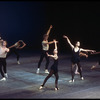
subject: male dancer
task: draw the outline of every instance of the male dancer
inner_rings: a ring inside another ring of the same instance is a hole
[[[49,44],[55,43],[53,42],[55,41],[48,42],[49,35],[52,28],[52,26],[51,24],[46,34],[44,34],[42,44],[42,51],[39,62],[38,63],[38,67],[36,73],[39,73],[40,71],[40,67],[44,57],[45,57],[46,61],[45,68],[45,73],[49,73],[48,70],[49,62],[49,58],[46,53],[49,51]]]

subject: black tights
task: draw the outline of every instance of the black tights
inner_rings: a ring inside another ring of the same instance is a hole
[[[38,65],[38,67],[39,69],[42,62],[44,57],[45,57],[46,60],[45,69],[48,69],[49,62],[49,58],[46,53],[48,52],[46,51],[42,51],[42,52]]]
[[[50,72],[46,78],[45,79],[42,85],[43,86],[44,86],[48,79],[54,74],[56,79],[55,80],[55,87],[58,88],[58,78],[59,80],[58,72],[56,73],[55,74],[53,70],[50,70]]]
[[[16,48],[11,48],[9,53],[8,53],[6,58],[8,58],[12,53],[16,53],[15,54],[17,57],[17,61],[19,61],[20,54],[19,56],[18,51]]]
[[[71,69],[72,81],[74,79],[75,73],[74,69],[75,65],[76,64],[72,64]],[[80,77],[82,77],[82,68],[80,63],[78,63],[80,62],[76,63],[78,67],[78,70],[80,74]]]
[[[0,70],[2,77],[4,77],[4,73],[6,73],[6,58],[0,58]]]

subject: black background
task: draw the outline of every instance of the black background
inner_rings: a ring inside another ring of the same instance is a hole
[[[83,48],[94,49],[97,51],[99,51],[100,50],[99,46],[100,40],[99,41],[100,27],[100,2],[98,1],[0,1],[0,34],[3,39],[7,40],[9,46],[13,44],[19,40],[23,40],[27,45],[25,48],[25,50],[29,50],[38,51],[41,49],[41,43],[43,35],[44,34],[46,33],[49,28],[49,27],[52,23],[53,27],[50,34],[49,41],[53,40],[55,38],[59,41],[58,48],[59,46],[59,51],[62,52],[70,51],[70,48],[68,44],[64,38],[62,37],[64,34],[68,36],[72,43],[73,45],[78,39],[81,43],[81,47]],[[51,44],[51,49],[53,49],[53,48]]]

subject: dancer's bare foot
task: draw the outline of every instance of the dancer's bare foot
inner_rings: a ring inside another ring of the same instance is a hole
[[[92,66],[91,69],[93,69],[97,66]]]

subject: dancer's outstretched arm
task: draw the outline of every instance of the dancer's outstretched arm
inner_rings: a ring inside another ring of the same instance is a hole
[[[80,51],[91,52],[92,52],[92,53],[97,51],[93,50],[85,49],[80,48]]]
[[[19,44],[17,43],[21,41],[19,39],[19,41],[7,48],[9,48],[10,49],[17,46]]]
[[[82,52],[81,51],[79,55],[81,56],[79,57],[83,56],[87,58],[88,56],[89,55]]]
[[[67,39],[67,41],[71,47],[72,48],[74,48],[74,44],[73,46],[72,44],[67,36],[63,35],[63,38]]]
[[[10,49],[16,46],[14,45],[16,44],[13,45],[7,48],[9,48]]]
[[[53,50],[57,50],[57,42],[59,41],[54,40],[55,45],[55,49]],[[55,55],[49,55],[47,52],[47,56],[54,58],[57,56]]]
[[[54,58],[54,55],[49,55],[51,54],[46,53],[48,57],[50,57]]]
[[[45,42],[45,44],[50,44],[54,43],[55,39],[54,40],[49,42]],[[57,42],[58,44],[58,41]]]

